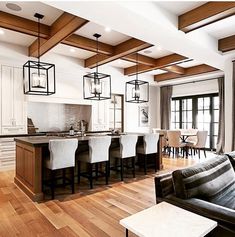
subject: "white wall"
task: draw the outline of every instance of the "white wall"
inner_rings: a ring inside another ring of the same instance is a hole
[[[196,82],[173,86],[172,97],[188,96],[192,95],[207,94],[214,93],[218,93],[218,84],[216,78],[215,80],[211,80]]]
[[[92,70],[83,67],[83,61],[76,58],[64,56],[53,53],[48,53],[41,57],[41,61],[56,64],[56,94],[49,96],[33,96],[35,95],[26,96],[28,102],[42,102],[55,103],[92,105],[91,101],[83,99],[83,75],[94,70]],[[149,127],[139,127],[138,122],[138,104],[134,104],[124,103],[124,130],[128,132],[148,132],[152,127],[156,127],[160,122],[156,116],[158,115],[157,110],[157,98],[159,95],[158,87],[152,86],[150,88],[150,102],[148,103],[149,107],[150,119]],[[0,42],[0,62],[8,65],[21,66],[29,59],[27,56],[27,48],[11,44]],[[103,72],[111,75],[112,81],[112,93],[123,94],[125,93],[125,82],[134,78],[125,76],[122,69],[115,68],[108,65],[105,65],[98,68]],[[140,79],[148,81],[152,85],[154,83],[152,75],[141,75]]]
[[[225,152],[227,152],[231,151],[232,145],[232,136],[234,132],[233,130],[232,117],[232,112],[234,109],[232,103],[232,99],[233,95],[232,86],[233,79],[232,75],[233,67],[232,60],[228,60],[225,65]]]

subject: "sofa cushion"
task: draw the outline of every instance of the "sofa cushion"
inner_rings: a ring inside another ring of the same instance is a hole
[[[235,151],[233,151],[225,154],[226,155],[227,155],[230,160],[231,163],[235,171]]]
[[[235,173],[229,160],[226,156],[218,156],[214,158],[191,167],[186,168],[181,170],[177,170],[173,172],[173,179],[176,196],[181,198],[186,199],[194,197],[200,198],[204,200],[211,200],[217,197],[221,197],[226,194],[235,189]]]

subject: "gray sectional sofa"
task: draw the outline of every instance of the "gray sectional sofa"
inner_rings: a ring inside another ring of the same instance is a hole
[[[235,236],[235,157],[235,151],[226,155],[216,157],[201,163],[194,166],[175,171],[172,173],[156,176],[155,180],[156,202],[165,201],[185,209],[214,220],[218,222],[218,227],[210,234],[211,236],[230,237]]]

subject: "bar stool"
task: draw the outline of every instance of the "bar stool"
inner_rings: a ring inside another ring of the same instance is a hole
[[[75,153],[78,146],[78,140],[76,139],[56,139],[54,140],[49,140],[49,145],[50,157],[46,158],[45,161],[45,167],[50,170],[50,176],[49,185],[51,189],[51,195],[52,199],[54,199],[55,193],[55,174],[56,170],[62,169],[63,171],[63,178],[62,176],[64,186],[69,185],[71,185],[72,189],[72,193],[74,193],[74,177],[75,157]],[[68,167],[69,169],[70,167],[72,176],[71,179],[66,178],[66,172],[65,172]],[[66,180],[70,182],[66,184]]]
[[[121,172],[121,181],[123,181],[123,175],[124,167],[123,160],[128,158],[132,158],[132,163],[133,177],[135,177],[135,165],[136,149],[136,145],[138,136],[136,135],[120,135],[119,141],[120,145],[120,147],[112,149],[110,152],[110,157],[118,159],[120,159],[121,165],[120,164]],[[125,167],[129,168],[128,166]]]
[[[78,162],[78,182],[80,182],[80,176],[83,176],[89,179],[90,183],[90,187],[92,190],[93,186],[93,180],[94,178],[98,178],[98,173],[103,174],[105,174],[102,172],[98,172],[98,164],[101,163],[105,162],[106,164],[105,173],[106,181],[106,185],[108,185],[109,169],[109,149],[111,142],[111,137],[109,136],[102,136],[98,137],[93,137],[89,138],[88,142],[89,150],[78,154],[77,158]],[[88,174],[87,172],[81,173],[81,168],[80,162],[84,162],[88,164]],[[96,164],[95,176],[93,176],[93,164]]]
[[[137,146],[137,153],[144,157],[144,170],[145,176],[147,173],[147,161],[148,155],[155,154],[157,153],[158,149],[158,147],[159,133],[151,133],[149,134],[145,134],[143,137],[143,145]],[[157,170],[157,161],[155,158],[155,173]]]

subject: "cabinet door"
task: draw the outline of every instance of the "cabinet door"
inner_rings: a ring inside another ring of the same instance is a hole
[[[92,108],[92,121],[93,123],[92,130],[97,130],[95,131],[102,130],[108,130],[109,125],[108,116],[109,116],[108,111],[109,113],[108,101],[93,101]]]
[[[13,106],[14,122],[13,120],[14,126],[24,126],[26,123],[25,107],[25,103],[23,89],[23,72],[21,68],[14,68],[14,73],[13,71],[14,77],[13,87],[14,97]]]
[[[13,91],[13,68],[8,66],[2,66],[2,70],[1,71],[2,75],[1,80],[2,78],[2,86],[1,90],[2,94],[2,126],[12,126],[13,124],[13,102],[14,98]]]

